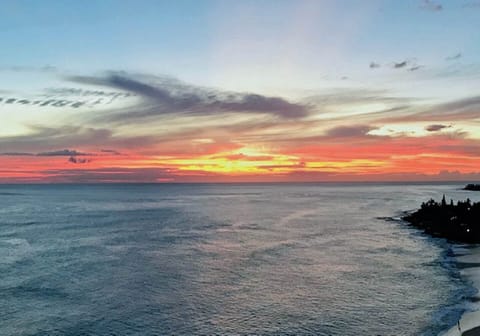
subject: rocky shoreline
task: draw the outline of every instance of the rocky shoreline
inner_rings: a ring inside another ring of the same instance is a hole
[[[467,184],[463,189],[463,190],[474,191],[480,191],[480,184]]]
[[[421,229],[426,233],[432,236],[444,238],[454,242],[473,244],[480,243],[480,202],[471,202],[469,198],[465,201],[458,201],[455,205],[452,199],[448,204],[444,196],[440,203],[432,199],[427,202],[422,203],[420,209],[407,215],[402,218],[412,226]]]

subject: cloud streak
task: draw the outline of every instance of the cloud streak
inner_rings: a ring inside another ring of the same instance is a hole
[[[451,125],[433,124],[425,127],[425,130],[429,132],[434,132],[439,131],[443,129],[449,128],[453,127]]]
[[[79,158],[78,158],[75,156],[70,156],[68,160],[68,162],[76,164],[82,164],[89,163],[90,161],[89,159]]]
[[[73,101],[89,97],[103,100],[89,110],[70,111],[53,120],[37,118],[34,124],[22,124],[22,134],[0,136],[1,163],[10,176],[24,176],[58,182],[105,182],[218,181],[248,178],[259,180],[324,178],[335,179],[338,172],[345,180],[362,173],[371,176],[379,176],[383,171],[391,174],[414,172],[430,174],[441,169],[451,170],[454,163],[461,172],[468,172],[478,167],[480,146],[475,139],[471,139],[461,122],[478,119],[480,100],[475,96],[438,104],[426,104],[419,98],[401,96],[388,89],[372,89],[368,87],[322,89],[295,102],[279,97],[211,89],[184,83],[172,78],[157,76],[135,75],[122,72],[112,72],[104,75],[68,77],[69,85],[76,83],[80,88],[64,87],[44,90],[42,104],[49,100],[47,107],[53,106],[52,101]],[[384,63],[383,68],[416,71],[419,67],[413,58],[396,63]],[[100,108],[108,99],[128,98],[128,104],[113,104],[106,110]],[[28,105],[28,101],[9,97],[1,106]],[[408,76],[400,71],[390,70],[397,76]],[[407,129],[411,123],[417,123],[414,131]],[[24,172],[14,172],[19,165],[25,168]],[[410,163],[421,162],[421,170]],[[455,129],[448,130],[455,120]]]
[[[450,61],[457,60],[461,58],[462,57],[462,53],[457,53],[457,54],[450,56],[446,57],[445,60]]]
[[[66,149],[62,150],[45,152],[34,153],[24,152],[8,152],[0,153],[0,155],[5,156],[41,156],[45,157],[66,156],[70,157],[83,156],[94,156],[97,154],[90,153],[86,153],[77,151],[75,150]]]
[[[438,12],[443,10],[443,6],[440,4],[431,0],[424,0],[420,8],[424,10],[434,12]]]
[[[75,76],[66,78],[70,81],[81,84],[94,85],[113,88],[126,91],[137,95],[143,98],[142,104],[128,109],[128,111],[113,113],[102,118],[106,121],[121,123],[126,123],[136,120],[152,118],[168,114],[201,115],[215,115],[223,113],[242,113],[269,114],[280,118],[291,119],[301,118],[309,115],[309,106],[302,104],[290,102],[280,97],[271,97],[258,94],[230,92],[208,89],[182,83],[173,79],[160,77],[156,78],[141,76],[134,77],[125,73],[111,73],[101,77],[95,77]]]

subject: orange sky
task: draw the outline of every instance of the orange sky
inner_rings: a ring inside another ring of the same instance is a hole
[[[195,139],[196,131],[189,136],[156,142],[154,137],[150,143],[135,147],[128,143],[138,141],[136,137],[124,139],[126,146],[109,149],[98,147],[95,139],[86,138],[80,141],[95,143],[68,149],[45,152],[5,152],[1,157],[0,181],[4,183],[19,182],[235,182],[342,181],[465,180],[478,179],[480,163],[480,142],[457,131],[439,132],[417,136],[407,134],[383,135],[361,134],[366,128],[362,126],[352,127],[330,129],[317,136],[303,136],[298,132],[295,137],[275,134],[257,140],[249,138],[251,130],[231,132],[217,137],[215,131],[211,131],[211,138]],[[121,143],[123,139],[110,135],[106,142]],[[285,127],[289,128],[295,121],[285,121]],[[270,127],[277,130],[282,127],[275,123]],[[69,135],[62,135],[58,138],[68,140]],[[11,142],[24,143],[18,137]],[[90,132],[79,130],[78,141],[82,132]],[[258,133],[254,135],[265,134],[270,132]]]
[[[0,57],[0,183],[97,182],[212,182],[365,181],[480,180],[480,35],[478,31],[480,11],[454,2],[444,6],[424,1],[373,1],[369,2],[315,1],[209,2],[191,2],[188,8],[168,2],[134,3],[110,7],[92,3],[88,10],[81,4],[74,10],[36,4],[11,6],[2,21],[8,29],[0,31],[2,50]]]

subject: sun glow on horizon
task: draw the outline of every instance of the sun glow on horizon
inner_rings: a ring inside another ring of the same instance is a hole
[[[277,1],[245,2],[189,1],[173,4],[165,2],[127,2],[121,6],[77,5],[74,13],[56,5],[11,3],[7,0],[6,9],[0,15],[8,28],[0,32],[3,45],[0,71],[0,183],[32,182],[154,182],[277,181],[456,180],[480,179],[480,43],[477,31],[480,12],[453,1],[447,6],[425,6],[424,2],[381,1],[368,3],[336,1]]]

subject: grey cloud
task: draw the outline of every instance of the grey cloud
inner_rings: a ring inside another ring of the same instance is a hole
[[[436,113],[441,114],[446,116],[450,115],[463,114],[463,115],[468,114],[475,119],[480,118],[480,96],[476,96],[462,99],[447,103],[438,105],[432,108],[428,113]]]
[[[433,124],[425,127],[425,131],[426,130],[430,132],[435,132],[446,128],[450,128],[452,127],[451,125]]]
[[[29,125],[30,130],[29,134],[13,136],[8,136],[0,137],[0,147],[8,149],[9,152],[26,152],[49,153],[53,143],[58,148],[68,148],[93,144],[104,143],[112,139],[112,135],[111,131],[104,129],[99,129],[70,126],[66,126],[54,128],[35,125]],[[68,153],[64,154],[70,156]]]
[[[73,150],[65,149],[63,150],[47,152],[42,152],[35,155],[40,156],[90,156],[94,154],[89,153],[77,152],[79,151]]]
[[[91,90],[82,89],[78,88],[66,87],[61,87],[59,88],[50,88],[46,89],[47,95],[55,96],[59,95],[60,96],[87,96],[108,97],[128,97],[133,95],[127,92],[115,91]]]
[[[109,149],[101,149],[100,152],[113,155],[121,155],[123,154],[115,150]]]
[[[435,12],[441,11],[443,8],[443,6],[442,5],[431,0],[424,0],[420,8],[424,10]]]
[[[413,66],[408,69],[410,71],[416,71],[423,67],[424,66],[418,65],[414,66]]]
[[[461,53],[457,53],[457,54],[450,56],[446,57],[445,60],[450,61],[459,59],[463,56],[462,55]]]
[[[395,62],[388,64],[388,66],[394,69],[399,69],[408,68],[409,71],[415,71],[423,67],[422,65],[417,65],[415,59],[407,59],[399,62]],[[376,69],[381,67],[381,64],[376,62],[372,61],[369,66],[370,69]]]
[[[440,122],[444,121],[447,122],[449,121],[454,122],[460,120],[474,120],[480,118],[480,96],[475,96],[466,98],[446,103],[428,106],[426,107],[419,107],[407,109],[401,116],[392,116],[378,121],[392,122],[401,121],[435,121]]]
[[[354,125],[352,126],[341,126],[333,128],[327,131],[327,136],[330,137],[338,138],[355,137],[359,137],[366,136],[368,132],[376,128],[366,125]]]
[[[92,156],[96,155],[92,153],[87,153],[76,151],[77,150],[63,149],[65,150],[52,151],[35,153],[27,152],[8,152],[0,153],[1,156],[43,156],[47,157],[52,156],[67,156],[71,157],[82,156]]]
[[[89,163],[90,161],[89,159],[79,158],[78,158],[75,156],[70,156],[68,160],[68,162],[76,164],[82,164]]]
[[[309,103],[319,106],[351,105],[364,103],[379,102],[389,104],[404,104],[410,102],[413,98],[392,96],[388,90],[358,89],[332,89],[334,90],[325,91],[319,94],[306,97],[304,100]]]
[[[56,67],[48,65],[46,65],[42,67],[22,66],[14,65],[10,65],[12,66],[4,66],[0,67],[0,71],[15,72],[34,72],[53,73],[59,71]]]
[[[1,156],[35,156],[35,154],[34,153],[22,152],[3,152],[5,153],[0,153]]]
[[[471,1],[466,3],[462,6],[465,8],[480,8],[480,1]]]
[[[55,151],[51,151],[52,143],[58,148],[93,148],[98,147],[100,143],[103,146],[119,147],[127,149],[132,148],[137,148],[150,145],[158,142],[158,136],[115,136],[110,129],[74,126],[61,126],[53,128],[35,125],[29,125],[30,133],[23,135],[0,137],[0,148],[5,149],[5,152],[24,153],[28,153],[34,155],[37,153],[42,153],[46,156],[54,154],[65,156],[71,156],[72,152],[68,150]]]
[[[46,106],[55,107],[67,107],[78,108],[88,103],[85,101],[75,101],[60,99],[34,99],[36,100],[29,99],[25,99],[9,97],[0,97],[0,103],[2,100],[4,104],[31,105],[31,106],[48,107]]]
[[[401,62],[395,63],[394,62],[393,67],[397,69],[399,68],[403,68],[407,66],[408,62],[407,61],[403,61]]]
[[[118,99],[125,99],[135,95],[134,93],[119,91],[87,90],[78,88],[46,88],[43,93],[34,98],[5,97],[0,97],[0,103],[7,104],[27,105],[41,107],[52,107],[61,108],[68,107],[72,108],[87,107],[91,108],[100,105],[107,105],[112,103]]]
[[[309,112],[309,106],[290,102],[280,97],[271,97],[257,94],[228,92],[204,88],[186,84],[174,79],[163,77],[134,76],[123,73],[110,73],[103,77],[89,77],[81,76],[69,77],[68,80],[78,83],[108,87],[129,92],[144,98],[143,104],[118,113],[113,113],[104,117],[105,121],[118,122],[129,122],[133,119],[144,119],[166,114],[173,114],[177,113],[197,115],[208,115],[232,112],[255,113],[264,113],[288,119],[306,117]]]

